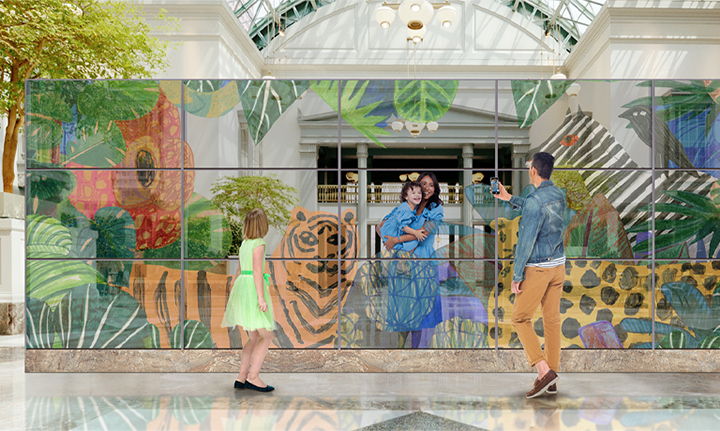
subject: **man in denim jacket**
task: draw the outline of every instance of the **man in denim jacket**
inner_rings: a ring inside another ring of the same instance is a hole
[[[515,295],[512,322],[524,349],[530,365],[536,367],[538,374],[531,391],[526,394],[527,398],[533,398],[547,392],[553,394],[557,392],[556,382],[558,377],[556,372],[559,368],[561,333],[561,322],[559,308],[564,280],[565,258],[563,240],[563,218],[566,207],[566,199],[564,193],[549,180],[554,166],[554,156],[544,152],[539,152],[534,154],[529,170],[530,179],[536,190],[526,198],[511,196],[501,184],[499,193],[494,197],[510,202],[514,208],[522,210],[514,262],[514,269],[511,290]],[[532,324],[532,318],[539,304],[542,307],[545,347],[544,354]]]

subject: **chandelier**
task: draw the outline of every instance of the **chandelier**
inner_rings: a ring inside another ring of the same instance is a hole
[[[436,121],[432,121],[427,123],[417,123],[410,121],[403,121],[399,118],[398,118],[390,124],[394,132],[401,132],[404,126],[410,133],[413,138],[419,137],[421,131],[426,127],[429,132],[433,133],[437,131],[439,127],[439,125]]]
[[[407,39],[417,43],[423,40],[427,30],[427,24],[432,20],[433,15],[437,15],[439,21],[444,28],[449,28],[457,18],[457,10],[447,1],[443,3],[432,3],[426,0],[404,0],[400,3],[389,3],[385,2],[375,10],[375,18],[382,28],[389,28],[395,18],[396,9],[400,19],[407,28]],[[437,14],[434,13],[437,8]]]

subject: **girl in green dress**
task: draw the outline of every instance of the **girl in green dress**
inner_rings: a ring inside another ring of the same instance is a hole
[[[229,296],[221,327],[238,326],[248,332],[249,340],[242,348],[240,372],[233,386],[237,389],[251,389],[263,392],[269,392],[275,389],[264,383],[258,375],[270,344],[274,336],[273,331],[275,326],[269,289],[269,279],[267,274],[263,274],[265,259],[265,242],[263,238],[269,230],[266,213],[261,209],[254,209],[246,215],[242,228],[243,240],[239,252],[239,263],[232,290]]]

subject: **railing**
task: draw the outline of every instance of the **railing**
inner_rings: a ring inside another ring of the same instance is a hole
[[[382,185],[368,185],[367,198],[367,203],[399,203],[402,185],[392,184],[384,184]],[[459,185],[441,185],[440,198],[447,204],[459,204],[463,202],[463,187]],[[317,188],[318,203],[333,203],[338,202],[338,185],[318,185]],[[358,203],[358,185],[341,185],[339,190],[341,203]]]

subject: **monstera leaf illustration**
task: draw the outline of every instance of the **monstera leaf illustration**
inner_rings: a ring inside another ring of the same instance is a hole
[[[518,124],[520,128],[528,127],[558,100],[565,92],[574,81],[568,80],[512,80],[511,84],[517,115]]]
[[[149,325],[144,311],[138,302],[129,294],[113,287],[102,284],[86,284],[72,289],[62,300],[57,309],[57,320],[56,329],[62,348],[145,348],[143,339],[149,336]]]
[[[439,120],[448,110],[452,104],[458,90],[459,81],[453,80],[440,80],[436,81],[418,80],[414,80],[408,81],[400,80],[395,82],[394,102],[396,110],[399,116],[406,120],[418,123],[425,123]]]
[[[308,81],[281,80],[254,80],[240,83],[239,91],[243,110],[248,122],[248,127],[255,145],[259,144],[272,126],[291,104],[308,89],[309,85]]]
[[[369,115],[383,102],[380,100],[363,106],[359,106],[363,98],[364,93],[369,84],[369,81],[343,81],[343,86],[341,98],[341,117],[344,120],[360,133],[380,146],[384,147],[377,136],[386,136],[392,133],[377,125],[386,121],[387,117],[375,115]],[[332,108],[337,112],[339,111],[338,104],[338,91],[339,81],[311,81],[311,88]]]

